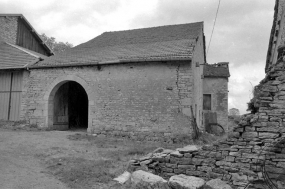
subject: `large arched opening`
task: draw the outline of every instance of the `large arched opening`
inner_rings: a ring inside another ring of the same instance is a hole
[[[88,98],[86,93],[84,89],[81,85],[76,82],[72,81],[68,81],[60,86],[55,93],[53,101],[53,129],[59,130],[80,129],[87,129],[88,125]]]
[[[90,104],[94,104],[90,99],[91,93],[86,82],[80,78],[75,76],[64,76],[66,77],[59,78],[52,83],[48,89],[46,94],[44,98],[47,103],[47,110],[45,115],[47,116],[46,124],[50,129],[59,130],[65,130],[82,129],[87,130],[91,120],[89,113]]]

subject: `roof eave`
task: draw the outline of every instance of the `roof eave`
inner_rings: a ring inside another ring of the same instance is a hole
[[[7,44],[15,48],[28,54],[31,56],[32,56],[34,57],[39,59],[42,58],[26,50],[22,47],[20,47],[16,45],[11,44],[7,42],[4,42]]]
[[[26,69],[26,67],[8,67],[6,68],[0,68],[0,72],[2,70],[15,70]]]
[[[54,55],[54,53],[45,43],[40,36],[33,27],[23,15],[21,15],[20,18],[23,19],[30,28],[32,33],[33,33],[35,37],[39,39],[41,43],[46,49],[47,50],[49,51],[50,55]]]
[[[152,59],[137,59],[115,60],[109,61],[95,62],[87,63],[67,64],[55,65],[51,65],[33,66],[29,67],[29,69],[34,69],[51,68],[69,67],[92,66],[103,65],[119,64],[130,63],[148,62],[153,62],[178,61],[192,61],[192,58],[188,57],[189,58],[170,58]]]

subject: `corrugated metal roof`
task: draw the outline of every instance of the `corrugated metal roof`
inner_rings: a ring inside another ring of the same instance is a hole
[[[111,32],[106,32],[95,38],[87,42],[77,46],[64,52],[48,58],[34,65],[33,67],[51,67],[71,65],[84,65],[88,64],[92,65],[101,64],[115,63],[130,62],[151,61],[183,60],[191,60],[197,37],[203,32],[203,22],[196,23],[185,24],[164,26],[131,30]]]
[[[0,70],[7,69],[19,69],[27,67],[37,62],[41,59],[47,58],[47,57],[43,55],[24,48],[19,46],[10,44],[6,42],[0,41]]]

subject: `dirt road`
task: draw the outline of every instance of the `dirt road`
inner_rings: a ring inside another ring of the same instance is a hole
[[[54,146],[58,146],[60,148],[69,148],[72,144],[73,141],[68,140],[65,136],[71,133],[63,132],[34,132],[18,131],[2,130],[1,128],[0,133],[0,189],[29,189],[34,188],[41,189],[64,189],[68,188],[66,185],[55,178],[51,175],[46,173],[45,167],[42,163],[38,157],[45,155],[51,154]]]

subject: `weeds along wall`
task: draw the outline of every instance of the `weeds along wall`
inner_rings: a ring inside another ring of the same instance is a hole
[[[58,68],[40,69],[31,69],[27,86],[27,90],[23,98],[25,103],[24,110],[26,119],[32,124],[36,124],[41,127],[48,127],[54,112],[49,110],[53,102],[48,100],[51,92],[63,82],[73,81],[78,82],[84,87],[89,99],[88,132],[100,135],[106,135],[123,136],[133,138],[137,140],[175,140],[179,134],[191,134],[190,105],[192,104],[193,92],[193,82],[191,66],[190,62],[184,61],[180,62],[163,62],[135,63],[83,67]]]
[[[145,164],[151,170],[165,177],[180,174],[202,177],[206,179],[215,178],[220,178],[226,181],[235,188],[266,188],[269,186],[272,188],[285,188],[285,90],[285,69],[284,62],[280,62],[270,69],[266,77],[255,89],[255,96],[251,102],[254,112],[248,115],[244,115],[239,125],[234,130],[227,139],[210,146],[205,146],[198,150],[177,149],[177,151],[160,154],[153,154],[147,161],[147,158],[141,158],[140,165]]]

